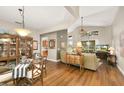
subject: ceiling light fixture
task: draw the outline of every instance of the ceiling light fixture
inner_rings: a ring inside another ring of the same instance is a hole
[[[99,31],[88,31],[84,30],[83,25],[83,19],[85,18],[81,17],[81,31],[80,32],[81,36],[83,36],[88,35],[86,36],[98,35]]]
[[[81,17],[81,32],[82,32],[86,31],[83,29],[83,17]]]
[[[25,19],[24,21],[25,16],[24,13],[25,13],[24,9],[24,5],[21,10],[20,8],[18,9],[20,14],[22,18],[22,22],[15,22],[21,24],[22,24],[22,28],[18,28],[14,30],[18,33],[16,34],[19,34],[21,36],[26,36],[31,32],[29,30],[25,29]]]
[[[83,21],[84,17],[81,17],[81,27],[80,32],[81,36],[83,36],[87,34],[87,31],[85,31],[83,25]]]

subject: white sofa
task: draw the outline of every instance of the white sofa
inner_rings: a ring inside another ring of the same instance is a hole
[[[92,70],[96,70],[98,68],[100,59],[97,58],[95,53],[83,53],[84,57],[84,68]]]
[[[0,75],[0,83],[7,81],[11,79],[12,79],[12,72],[11,72],[4,74]]]

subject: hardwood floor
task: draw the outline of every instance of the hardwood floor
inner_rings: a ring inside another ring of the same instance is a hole
[[[74,66],[70,66],[70,67],[65,65],[64,63],[58,62],[59,63],[52,62],[48,62],[47,65],[47,75],[48,76],[44,77],[44,86],[117,86],[121,85],[120,86],[124,85],[124,78],[120,72],[117,68],[107,64],[104,61],[103,64],[96,70],[98,71],[85,70],[87,69],[80,71],[79,67]],[[34,84],[36,86],[40,86],[41,84],[41,82],[39,81]]]

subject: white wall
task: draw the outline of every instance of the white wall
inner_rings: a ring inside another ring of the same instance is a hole
[[[49,42],[50,39],[54,39],[56,43],[55,44],[55,48],[53,49],[48,48],[48,60],[50,60],[56,62],[57,62],[57,42],[56,37],[57,39],[57,33],[53,32],[54,33],[42,34],[41,37],[41,42],[43,38],[47,38]],[[42,47],[41,48],[42,50]]]
[[[34,54],[36,51],[36,53],[40,53],[40,33],[37,31],[33,30],[30,35],[32,38],[33,36],[33,40],[37,40],[38,42],[38,50],[33,50]]]
[[[19,26],[5,21],[0,20],[0,32],[6,32],[14,34],[16,33],[15,30],[15,28],[19,27]]]
[[[56,37],[57,39],[57,34],[55,33],[51,33],[53,34],[49,34],[48,39],[51,40],[49,39],[54,39],[56,43],[55,44],[55,48],[53,49],[48,48],[48,59],[55,60],[56,62],[57,58],[57,42]]]
[[[101,44],[109,44],[111,47],[112,41],[112,30],[111,26],[105,27],[101,27],[97,26],[99,27],[95,26],[87,26],[89,27],[84,27],[84,30],[89,31],[99,31],[99,35],[95,36],[91,36],[90,35],[89,40],[95,40],[96,41],[96,45]],[[73,38],[73,43],[74,47],[75,47],[78,41],[87,41],[88,39],[88,37],[86,36],[81,37],[80,28],[78,28],[68,34],[70,37],[70,34]]]
[[[114,19],[113,28],[113,39],[112,44],[115,49],[116,54],[117,58],[117,63],[120,68],[123,73],[124,71],[124,57],[121,56],[120,52],[123,52],[121,51],[120,42],[120,37],[122,32],[124,32],[124,7],[120,7],[115,20]],[[123,42],[124,44],[124,41]]]
[[[66,24],[58,25],[50,27],[46,28],[48,29],[43,29],[41,32],[40,30],[40,34],[51,33],[49,32],[64,30],[62,29],[66,29],[71,25],[72,21],[71,21]],[[74,21],[74,20],[73,19],[73,21]]]

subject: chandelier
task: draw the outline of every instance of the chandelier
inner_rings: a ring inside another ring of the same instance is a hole
[[[83,17],[81,17],[81,32],[84,32],[83,25]]]
[[[87,36],[98,35],[98,32],[100,31],[88,31],[84,30],[83,25],[83,17],[81,17],[81,28],[80,32],[81,36]]]
[[[81,35],[85,35],[87,32],[84,30],[83,25],[83,17],[81,17],[81,26],[80,33]]]
[[[25,19],[24,21],[25,17],[25,14],[24,16],[25,11],[24,10],[24,5],[21,10],[20,8],[18,9],[20,14],[22,18],[22,22],[15,22],[22,25],[22,28],[18,28],[14,30],[16,31],[18,35],[22,36],[26,36],[31,32],[29,30],[25,29]]]

